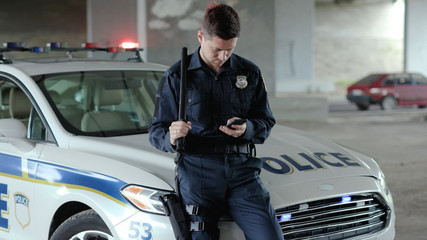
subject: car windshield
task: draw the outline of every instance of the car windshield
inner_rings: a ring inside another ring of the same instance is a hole
[[[384,74],[373,74],[369,75],[358,81],[357,84],[370,84],[374,82],[382,76]]]
[[[76,72],[56,74],[51,74],[34,77],[52,106],[58,118],[66,130],[77,135],[102,136],[115,136],[147,132],[154,111],[156,90],[163,74],[161,71],[84,71],[80,72]]]

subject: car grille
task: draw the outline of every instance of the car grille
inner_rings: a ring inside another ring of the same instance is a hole
[[[355,195],[338,197],[299,204],[277,210],[276,214],[283,232],[285,239],[312,239],[321,240],[344,239],[373,233],[384,229],[388,223],[388,219],[390,212],[388,207],[380,200],[380,196],[373,194],[367,195]]]

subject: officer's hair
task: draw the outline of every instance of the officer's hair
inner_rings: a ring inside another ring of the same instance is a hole
[[[216,5],[215,3],[211,3],[205,12],[202,22],[202,30],[205,38],[216,36],[224,40],[229,40],[233,38],[239,37],[240,31],[240,22],[239,17],[236,11],[231,7],[227,5],[223,4]]]

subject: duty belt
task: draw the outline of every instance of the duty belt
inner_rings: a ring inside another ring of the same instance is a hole
[[[198,145],[186,146],[185,153],[198,153],[203,154],[201,153],[208,154],[251,154],[249,155],[254,156],[256,155],[255,146],[252,144],[196,144]]]

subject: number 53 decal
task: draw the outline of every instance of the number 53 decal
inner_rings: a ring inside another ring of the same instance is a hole
[[[148,223],[144,223],[133,221],[130,224],[130,232],[128,236],[128,237],[133,239],[150,240],[152,239],[152,225]]]

